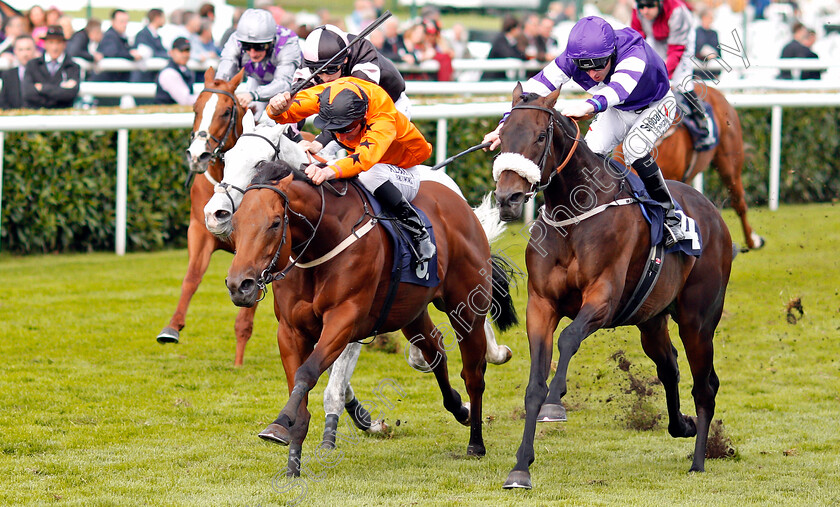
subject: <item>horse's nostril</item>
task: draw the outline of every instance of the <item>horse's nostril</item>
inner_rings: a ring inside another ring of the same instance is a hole
[[[219,221],[221,222],[226,221],[230,219],[231,214],[229,211],[225,210],[217,210],[214,214],[215,218]]]
[[[255,280],[251,279],[245,279],[240,283],[239,292],[243,294],[248,294],[254,291],[256,284]]]
[[[211,154],[208,152],[203,152],[198,158],[199,162],[205,162],[210,160]]]

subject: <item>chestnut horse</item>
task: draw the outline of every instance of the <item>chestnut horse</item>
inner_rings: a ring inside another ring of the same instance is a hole
[[[715,167],[724,185],[729,191],[732,206],[740,219],[746,243],[746,250],[762,248],[765,243],[764,239],[752,230],[747,218],[747,205],[741,176],[745,161],[744,142],[739,118],[735,109],[726,99],[720,91],[704,85],[697,85],[695,90],[699,98],[704,99],[711,105],[719,133],[719,142],[714,148],[701,152],[695,151],[692,136],[687,127],[678,120],[663,136],[654,151],[654,156],[666,179],[689,183],[694,177],[703,172],[711,165]],[[705,96],[701,91],[706,90]]]
[[[692,471],[704,471],[706,444],[719,383],[713,364],[713,335],[721,316],[734,248],[726,226],[714,205],[695,189],[679,182],[669,182],[670,191],[689,217],[694,218],[704,243],[701,257],[670,253],[664,256],[658,281],[642,306],[622,322],[615,322],[643,274],[650,249],[650,229],[637,205],[615,199],[624,192],[623,175],[613,170],[605,159],[595,154],[584,144],[576,123],[553,110],[559,90],[545,97],[523,94],[518,84],[513,95],[513,108],[501,131],[501,152],[493,168],[497,178],[496,195],[503,220],[519,219],[524,201],[542,189],[546,205],[536,222],[525,254],[529,278],[526,323],[531,356],[530,376],[525,398],[526,421],[522,442],[516,455],[516,464],[505,483],[504,488],[531,488],[529,465],[534,461],[534,432],[541,408],[550,415],[562,406],[544,404],[549,390],[546,385],[551,363],[553,335],[562,317],[574,319],[559,335],[557,370],[549,391],[558,400],[566,393],[566,376],[570,360],[584,339],[598,329],[634,324],[640,329],[643,350],[653,360],[666,394],[670,434],[675,437],[696,437]],[[694,380],[693,394],[697,415],[696,419],[680,413],[677,353],[671,342],[667,326],[669,315],[676,320]],[[561,215],[568,217],[570,209],[580,212],[568,225],[555,221]]]
[[[258,435],[263,439],[290,446],[287,474],[300,475],[301,447],[309,428],[308,394],[324,371],[335,361],[349,343],[365,339],[375,331],[388,332],[401,329],[410,342],[419,347],[426,362],[431,366],[443,396],[443,405],[457,421],[471,428],[467,455],[485,455],[481,426],[482,402],[486,364],[485,316],[490,310],[500,331],[516,324],[516,313],[508,290],[509,280],[503,261],[492,255],[484,228],[496,224],[483,224],[464,199],[439,182],[423,181],[413,203],[426,212],[432,224],[437,246],[438,286],[428,287],[399,283],[390,311],[382,310],[391,287],[392,247],[382,226],[378,224],[360,190],[346,181],[333,183],[347,192],[326,192],[323,185],[313,186],[304,174],[283,162],[263,164],[233,217],[233,238],[238,246],[226,280],[232,301],[239,306],[253,306],[268,282],[275,281],[275,313],[279,323],[278,340],[290,396],[276,420]],[[464,379],[470,403],[464,405],[458,392],[450,386],[443,333],[433,323],[427,309],[429,302],[447,313],[462,355]]]
[[[188,262],[187,271],[182,283],[180,297],[175,311],[168,325],[156,336],[159,343],[179,343],[180,331],[184,328],[187,308],[209,265],[212,253],[218,250],[233,252],[233,244],[211,234],[205,227],[203,208],[214,194],[214,185],[224,177],[224,153],[233,147],[242,132],[242,120],[245,111],[235,99],[234,92],[244,76],[244,69],[236,74],[229,82],[215,79],[215,71],[211,66],[205,73],[204,88],[194,103],[195,116],[191,136],[191,143],[187,151],[190,173],[202,174],[192,182],[190,190],[191,209],[188,230]],[[236,346],[235,365],[242,365],[245,346],[252,332],[255,307],[240,309],[235,322]]]

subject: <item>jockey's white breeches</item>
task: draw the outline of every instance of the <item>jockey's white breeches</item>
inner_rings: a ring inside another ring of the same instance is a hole
[[[677,106],[673,92],[669,91],[663,98],[640,111],[629,111],[621,110],[611,107],[596,116],[590,125],[590,129],[585,138],[586,145],[595,153],[606,156],[618,145],[622,144],[625,165],[629,165],[653,150],[656,141],[663,136],[673,122],[676,116]]]
[[[373,193],[380,185],[386,181],[391,181],[402,194],[408,202],[415,198],[419,190],[420,184],[420,180],[414,168],[405,169],[391,164],[378,163],[371,167],[370,169],[359,174],[358,178],[361,184],[369,191]]]

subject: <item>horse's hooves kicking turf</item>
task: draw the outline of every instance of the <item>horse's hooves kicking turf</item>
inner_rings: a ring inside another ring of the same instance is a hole
[[[291,436],[288,429],[280,425],[272,423],[257,436],[265,440],[283,445],[288,445],[291,440]]]
[[[537,418],[537,422],[566,422],[567,420],[566,408],[561,404],[543,404]]]
[[[158,343],[162,344],[171,343],[179,343],[179,331],[178,331],[171,327],[167,326],[162,330],[156,338]]]
[[[512,470],[509,475],[503,486],[503,489],[532,489],[530,474],[528,471],[524,471]]]

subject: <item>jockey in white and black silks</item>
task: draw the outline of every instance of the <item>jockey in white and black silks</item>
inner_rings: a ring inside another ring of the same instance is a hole
[[[687,112],[702,131],[700,145],[711,142],[704,109],[695,92],[692,63],[691,58],[695,52],[696,25],[694,16],[687,5],[683,0],[636,0],[636,7],[632,14],[631,27],[640,33],[665,62],[672,89],[682,93],[691,106]]]
[[[269,99],[279,93],[290,90],[293,76],[302,61],[299,40],[296,34],[285,27],[277,26],[271,13],[262,9],[248,9],[241,16],[235,32],[226,43],[221,53],[221,59],[216,75],[218,79],[229,80],[244,67],[247,79],[245,92],[237,93],[237,100],[244,108],[254,104],[257,110],[254,117],[259,118]]]
[[[411,120],[411,102],[405,93],[406,85],[403,77],[391,61],[380,53],[370,41],[364,39],[353,44],[344,56],[320,72],[312,81],[312,85],[330,82],[343,77],[355,77],[377,84],[385,90],[394,103],[395,108]],[[303,66],[295,72],[293,83],[307,78],[357,38],[355,34],[349,34],[334,25],[327,24],[316,28],[307,36],[302,46]],[[301,146],[313,153],[317,153],[334,138],[329,131],[324,131],[312,142],[302,141]]]
[[[586,144],[593,152],[607,157],[617,145],[622,144],[625,162],[633,167],[641,178],[650,196],[666,209],[666,245],[670,246],[684,238],[679,219],[674,212],[674,204],[660,169],[650,153],[655,143],[668,129],[674,120],[676,105],[663,61],[632,27],[615,31],[604,19],[592,16],[583,18],[577,22],[570,32],[566,50],[523,85],[523,92],[545,96],[572,79],[593,97],[574,102],[560,112],[567,117],[580,118],[597,113],[585,137]],[[504,117],[495,131],[486,135],[483,141],[492,143],[489,149],[494,149],[500,143],[499,133],[504,124]]]

